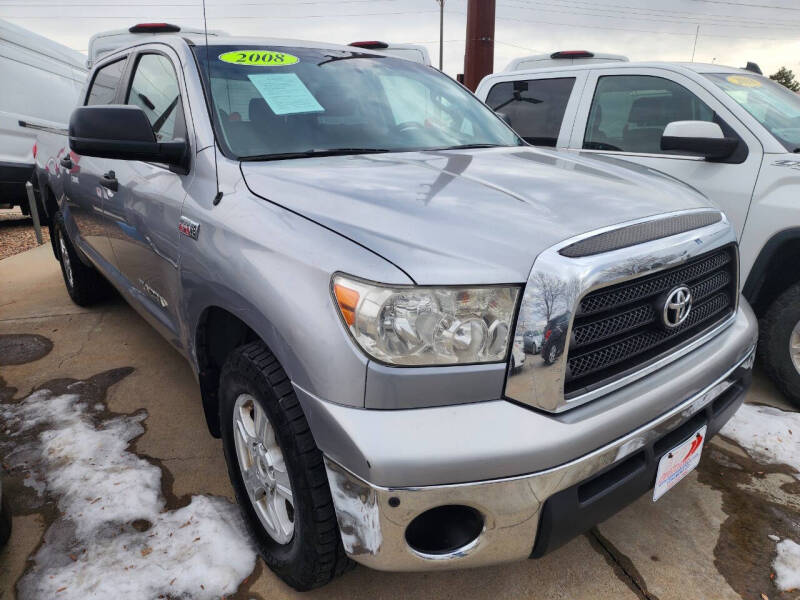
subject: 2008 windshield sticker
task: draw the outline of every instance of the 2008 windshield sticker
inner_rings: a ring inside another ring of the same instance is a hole
[[[229,63],[250,66],[266,66],[275,67],[292,65],[299,62],[299,58],[295,55],[264,49],[266,50],[237,50],[224,53],[218,56],[219,60]]]
[[[738,86],[751,88],[763,86],[758,79],[748,76],[732,75],[725,78],[728,82]]]

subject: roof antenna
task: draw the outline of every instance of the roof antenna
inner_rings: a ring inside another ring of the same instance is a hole
[[[217,206],[221,201],[223,194],[219,187],[219,181],[217,159],[217,149],[216,132],[213,126],[213,113],[214,109],[213,100],[213,92],[211,83],[210,68],[210,57],[208,41],[208,33],[206,11],[206,5],[205,0],[202,0],[204,33],[205,40],[206,66],[208,87],[210,116],[212,116],[212,134],[214,138],[213,153],[214,151],[214,164],[216,188],[217,191],[213,200],[213,206]]]

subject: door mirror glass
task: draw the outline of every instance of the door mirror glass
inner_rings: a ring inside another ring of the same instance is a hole
[[[688,121],[675,121],[667,124],[661,139],[661,149],[665,151],[681,151],[702,156],[709,160],[721,160],[730,157],[737,148],[739,141],[735,138],[726,138],[720,126],[713,122],[686,120]]]
[[[181,139],[163,142],[158,141],[146,114],[137,106],[116,105],[81,106],[72,112],[69,127],[69,148],[80,155],[123,160],[136,160],[163,163],[180,167],[186,164],[188,159],[188,143]]]

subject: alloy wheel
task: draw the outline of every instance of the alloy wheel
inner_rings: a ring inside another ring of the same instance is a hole
[[[790,358],[796,370],[800,373],[800,321],[795,326],[790,336],[789,345]]]
[[[263,407],[249,394],[240,394],[236,400],[233,413],[233,433],[238,463],[249,499],[264,529],[273,540],[282,545],[291,541],[294,531],[294,505],[292,488],[283,454],[278,444],[274,428],[269,420]]]

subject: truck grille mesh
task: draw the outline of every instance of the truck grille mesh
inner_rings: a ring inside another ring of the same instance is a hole
[[[565,381],[565,395],[569,398],[643,366],[648,362],[675,349],[728,317],[734,311],[736,294],[736,270],[735,249],[729,246],[709,253],[681,266],[590,293],[581,300],[573,325],[567,360],[567,375]],[[673,330],[663,327],[661,315],[666,293],[680,285],[687,285],[692,291],[692,307],[686,322]]]

